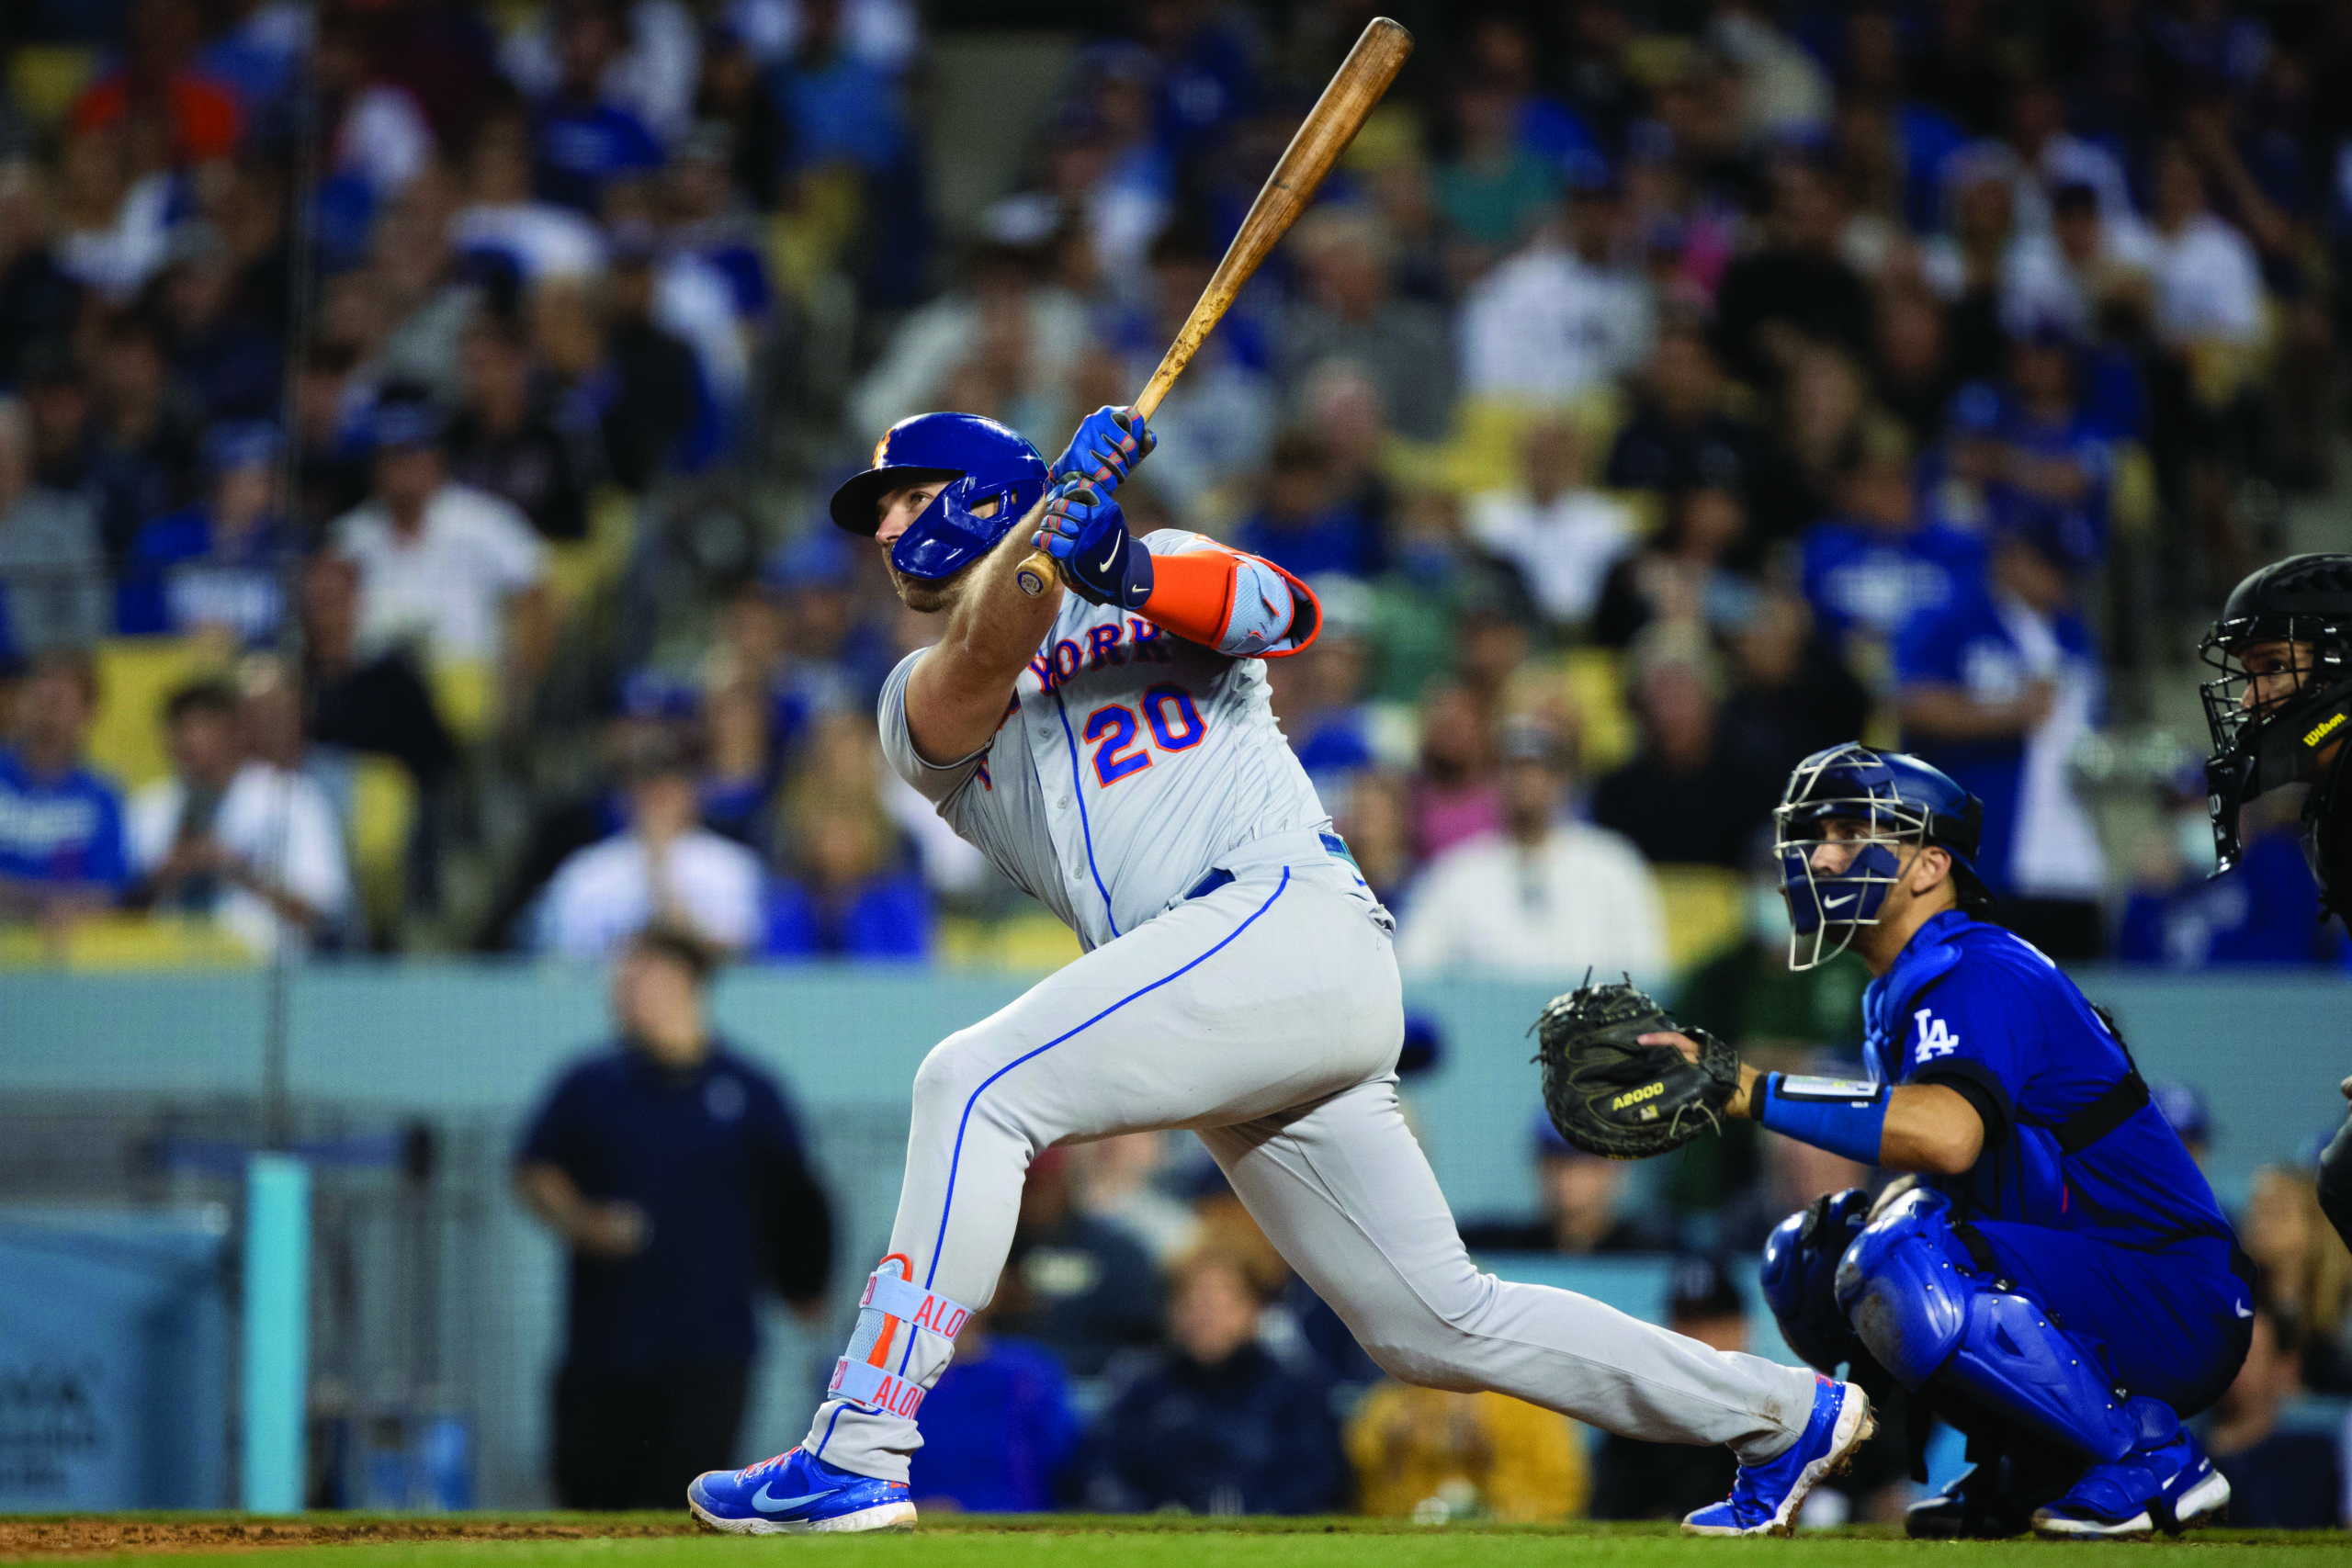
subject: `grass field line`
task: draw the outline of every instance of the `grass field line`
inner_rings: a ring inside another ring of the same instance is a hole
[[[1805,1532],[1790,1541],[1690,1540],[1663,1525],[1506,1525],[1479,1522],[1425,1528],[1399,1520],[1047,1516],[993,1517],[933,1514],[912,1533],[833,1537],[725,1537],[688,1531],[675,1514],[528,1514],[254,1518],[227,1515],[40,1516],[0,1517],[0,1562],[133,1562],[153,1568],[159,1561],[267,1553],[271,1568],[352,1568],[355,1552],[371,1568],[722,1568],[753,1559],[763,1568],[784,1556],[813,1552],[833,1568],[1697,1568],[1722,1554],[1866,1568],[1936,1554],[1940,1568],[1991,1568],[2099,1548],[2021,1540],[1950,1544],[1906,1541],[1893,1529]],[[2352,1564],[2352,1534],[2222,1530],[2110,1550],[2132,1553],[2120,1563],[2232,1568],[2238,1563]]]

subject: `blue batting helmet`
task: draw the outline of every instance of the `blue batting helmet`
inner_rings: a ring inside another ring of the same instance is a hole
[[[1915,756],[1848,743],[1818,751],[1796,765],[1774,813],[1776,854],[1792,922],[1791,967],[1807,970],[1845,949],[1859,926],[1875,924],[1888,891],[1900,876],[1900,845],[1938,845],[1951,855],[1962,908],[1973,911],[1990,908],[1993,897],[1972,864],[1983,832],[1983,804],[1950,777]],[[1814,855],[1833,819],[1860,824],[1853,858],[1836,874],[1816,869]],[[1835,946],[1825,945],[1831,927],[1843,931]],[[1802,944],[1810,940],[1812,951],[1800,962]]]
[[[932,581],[949,578],[985,553],[1038,502],[1047,485],[1047,465],[1035,446],[1016,432],[993,420],[957,412],[914,415],[888,428],[875,447],[872,468],[844,481],[832,495],[829,512],[837,525],[849,532],[871,537],[878,531],[877,502],[888,491],[931,479],[950,481],[892,547],[891,562],[904,575]],[[978,513],[992,502],[996,505],[987,515]]]

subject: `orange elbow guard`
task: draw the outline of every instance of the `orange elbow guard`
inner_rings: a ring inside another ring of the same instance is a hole
[[[1319,623],[1319,604],[1305,583],[1269,561],[1223,549],[1198,549],[1153,557],[1153,589],[1141,608],[1141,615],[1174,635],[1237,658],[1282,657],[1301,650],[1312,641]]]

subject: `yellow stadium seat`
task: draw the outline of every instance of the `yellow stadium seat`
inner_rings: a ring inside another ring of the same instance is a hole
[[[194,680],[224,672],[223,654],[217,645],[193,638],[159,637],[103,639],[93,652],[99,683],[99,700],[87,745],[92,763],[130,791],[166,776],[170,771],[162,722],[164,705],[175,689]]]
[[[1056,970],[1080,956],[1081,951],[1073,933],[1058,920],[1040,911],[1032,911],[992,921],[966,917],[947,917],[940,922],[938,950],[941,964],[953,968],[1037,973]]]
[[[2110,512],[2114,534],[2121,537],[2144,538],[2154,532],[2157,505],[2154,469],[2149,450],[2139,442],[2119,442],[2112,451],[2113,477],[2110,491]]]
[[[408,770],[386,756],[360,755],[353,767],[347,831],[354,880],[371,931],[385,931],[396,927],[404,903],[406,854],[417,811],[417,791]]]
[[[1617,767],[1632,757],[1637,742],[1634,722],[1626,702],[1623,660],[1616,651],[1599,648],[1577,648],[1565,652],[1559,662],[1566,687],[1579,716],[1579,767],[1585,777],[1594,778]]]
[[[1718,866],[1668,864],[1655,867],[1666,917],[1669,963],[1676,973],[1683,975],[1739,942],[1743,929],[1745,882],[1738,873]]]
[[[97,52],[88,48],[61,45],[22,45],[14,50],[7,62],[6,81],[10,96],[26,117],[43,127],[60,122],[96,73]]]
[[[436,661],[430,671],[430,682],[435,706],[453,737],[462,745],[473,744],[488,734],[499,712],[495,671],[490,660],[452,660]]]
[[[638,529],[638,501],[617,486],[600,487],[589,501],[588,536],[580,541],[551,546],[548,559],[548,587],[560,615],[567,619],[619,579],[634,551]]]
[[[33,926],[0,927],[0,968],[61,966],[80,971],[238,966],[256,962],[254,953],[210,920],[120,914],[77,921],[58,937]]]

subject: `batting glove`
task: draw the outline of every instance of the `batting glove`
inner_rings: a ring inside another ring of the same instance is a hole
[[[1088,603],[1137,610],[1149,596],[1154,581],[1150,553],[1127,531],[1122,511],[1104,491],[1091,484],[1067,480],[1051,494],[1032,543],[1056,559],[1066,584]]]
[[[1086,417],[1073,436],[1068,448],[1051,467],[1048,479],[1055,484],[1075,478],[1094,485],[1107,498],[1157,445],[1157,436],[1132,408],[1105,407]]]

